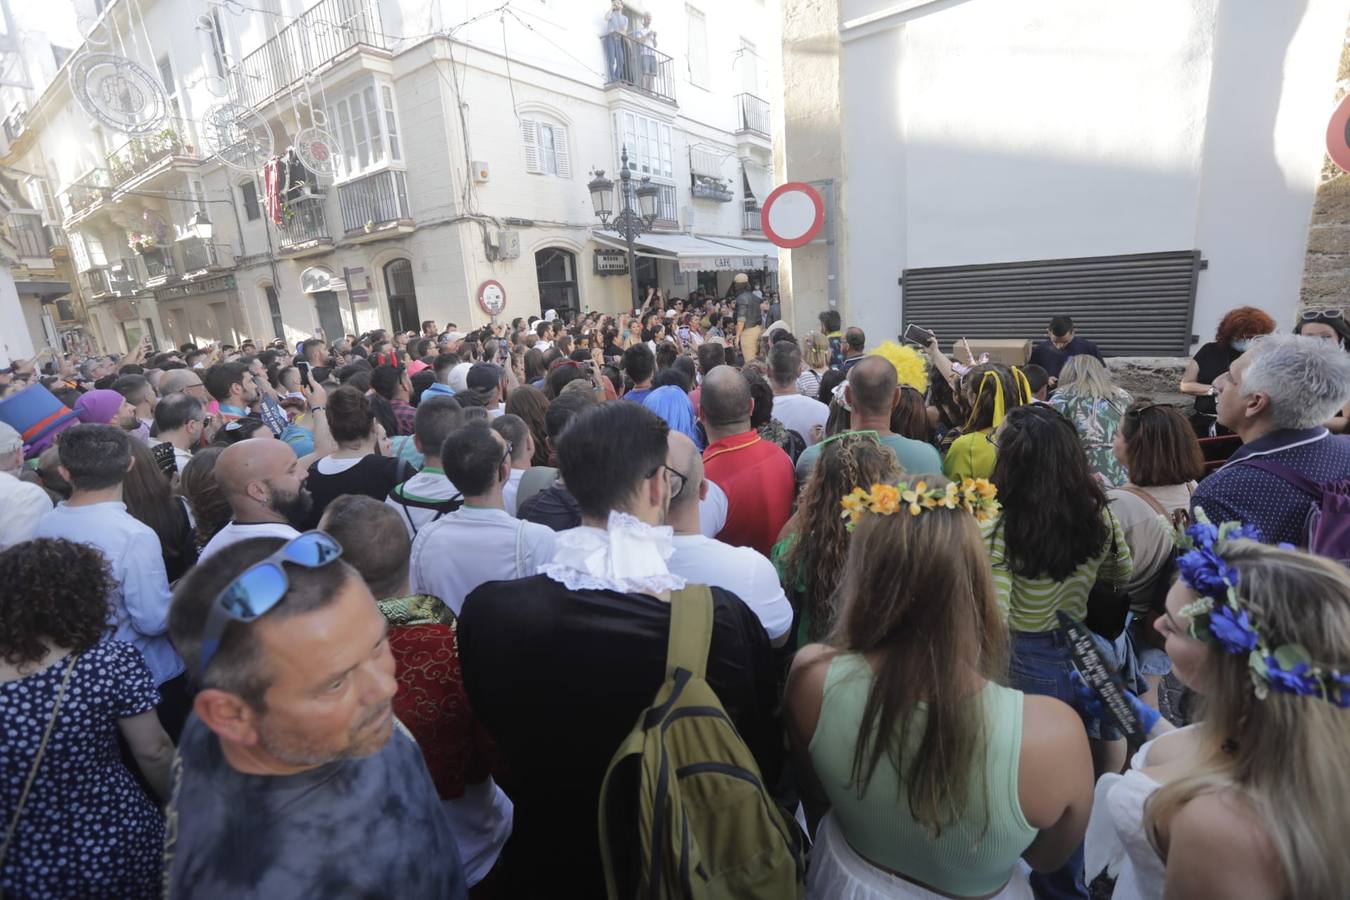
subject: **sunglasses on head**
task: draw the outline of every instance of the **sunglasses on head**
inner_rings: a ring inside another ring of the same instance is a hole
[[[1344,310],[1340,308],[1316,310],[1304,310],[1301,314],[1302,321],[1309,321],[1317,319],[1341,319],[1344,315]]]
[[[251,566],[228,584],[212,602],[202,634],[202,644],[196,677],[200,684],[219,646],[224,632],[231,622],[251,622],[268,612],[283,599],[289,588],[289,579],[283,566],[288,563],[312,569],[327,565],[342,556],[342,549],[335,539],[320,531],[308,531],[293,538],[269,557]]]

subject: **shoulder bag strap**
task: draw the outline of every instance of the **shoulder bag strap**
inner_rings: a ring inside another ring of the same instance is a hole
[[[29,793],[36,778],[45,749],[55,725],[79,653],[72,653],[64,671],[52,712],[42,737],[35,757],[19,797],[17,806],[8,825],[3,843],[0,847],[0,865],[2,865],[17,828]]]
[[[1132,485],[1122,485],[1115,489],[1126,492],[1138,497],[1143,500],[1158,514],[1170,519],[1170,517],[1165,508],[1151,495],[1142,489]]]
[[[688,585],[671,594],[671,620],[667,652],[667,677],[672,678],[677,668],[687,669],[695,678],[704,678],[713,630],[713,599],[708,585]]]
[[[524,578],[533,573],[528,573],[524,571],[524,540],[526,520],[517,520],[515,535],[515,562],[516,578]]]

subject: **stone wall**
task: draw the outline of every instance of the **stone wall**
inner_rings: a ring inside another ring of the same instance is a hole
[[[1106,360],[1108,368],[1116,385],[1126,390],[1135,398],[1147,397],[1155,402],[1176,404],[1189,412],[1194,399],[1178,391],[1182,373],[1190,360],[1186,357],[1113,357]]]
[[[1324,159],[1321,180],[1316,195],[1310,223],[1300,297],[1300,306],[1323,308],[1350,308],[1350,175],[1339,168],[1328,157]],[[1337,74],[1335,99],[1338,104],[1350,88],[1350,30],[1348,30]]]

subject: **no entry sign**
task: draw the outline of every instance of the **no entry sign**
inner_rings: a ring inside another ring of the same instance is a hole
[[[776,246],[789,249],[804,246],[817,236],[824,223],[824,203],[819,193],[811,185],[801,182],[788,182],[776,188],[766,200],[761,215],[762,231]]]
[[[1344,171],[1350,172],[1350,93],[1338,105],[1329,123],[1326,140],[1328,153],[1333,162]]]
[[[502,312],[506,304],[506,293],[502,285],[497,280],[486,280],[479,287],[477,298],[478,304],[483,311],[494,318]]]

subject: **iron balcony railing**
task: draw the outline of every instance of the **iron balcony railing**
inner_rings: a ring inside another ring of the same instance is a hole
[[[140,290],[142,282],[136,262],[131,259],[124,259],[119,262],[109,266],[107,272],[107,279],[108,287],[113,294],[134,294]]]
[[[734,97],[737,113],[737,133],[752,133],[768,138],[771,132],[769,103],[761,98],[749,93],[741,93]]]
[[[407,194],[405,173],[398,170],[385,170],[338,186],[339,203],[344,231],[348,234],[372,230],[384,224],[411,218]]]
[[[160,248],[146,252],[140,257],[147,282],[154,281],[158,283],[162,283],[178,275],[179,273],[172,253],[167,248]]]
[[[111,189],[108,185],[108,171],[102,168],[95,168],[79,178],[60,194],[60,201],[63,216],[68,219],[81,214],[110,197]]]
[[[179,242],[180,251],[182,255],[183,267],[186,272],[196,272],[209,269],[232,267],[234,261],[231,249],[228,245],[207,242],[197,238],[190,238]]]
[[[306,244],[332,240],[326,221],[323,197],[312,197],[288,203],[283,211],[283,221],[280,227],[280,246],[283,251]]]
[[[78,273],[83,289],[91,296],[98,296],[110,294],[112,290],[107,267],[97,267]]]
[[[677,192],[675,187],[670,185],[657,184],[658,192],[656,200],[656,215],[652,227],[663,228],[678,228]],[[613,208],[617,214],[623,210],[626,202],[622,190],[622,182],[617,182],[614,187],[614,199]]]
[[[601,36],[606,62],[606,85],[622,84],[631,87],[672,104],[676,104],[673,58],[625,34],[615,33]]]
[[[107,156],[107,169],[113,186],[119,186],[152,168],[166,158],[176,156],[199,158],[197,148],[191,142],[190,121],[178,119],[168,119],[165,127],[156,133],[132,139]]]
[[[748,233],[762,233],[762,217],[760,207],[746,207],[743,212],[743,232]]]
[[[19,257],[49,257],[52,245],[48,232],[42,223],[41,213],[36,211],[11,211],[8,218],[8,225],[10,236],[17,248]]]
[[[260,47],[245,57],[240,64],[240,93],[244,105],[257,107],[309,74],[315,72],[351,48],[362,45],[387,50],[378,0],[320,0]]]

